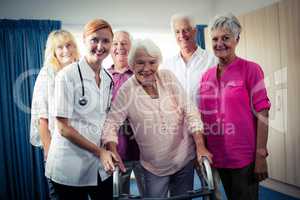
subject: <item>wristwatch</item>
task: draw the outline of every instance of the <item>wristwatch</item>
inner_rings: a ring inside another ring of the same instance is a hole
[[[266,158],[269,154],[268,155],[268,150],[265,148],[260,148],[256,150],[256,155],[261,157]]]

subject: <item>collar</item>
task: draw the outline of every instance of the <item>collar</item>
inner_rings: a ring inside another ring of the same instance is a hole
[[[189,60],[189,61],[193,59],[193,58],[197,56],[198,57],[202,57],[202,55],[203,55],[205,50],[204,50],[198,46],[197,45],[197,49],[195,51],[192,55],[190,59]],[[183,58],[180,51],[177,56],[179,56],[177,57],[183,61]]]
[[[122,73],[120,73],[116,71],[115,72],[115,68],[114,64],[112,65],[111,66],[108,70],[109,71],[111,75],[120,74]],[[128,66],[126,70],[126,71],[123,72],[123,74],[128,73],[129,74],[133,74],[133,73],[129,66]]]
[[[85,58],[84,57],[80,59],[79,64],[80,69],[82,74],[83,79],[90,80],[94,80],[95,76],[95,72],[93,70],[87,62]],[[101,77],[101,75],[103,71],[103,67],[101,66],[100,72],[99,72]]]
[[[225,66],[226,71],[230,68],[231,68],[235,66],[239,66],[239,64],[237,64],[241,61],[241,57],[240,59],[237,55],[234,60],[232,62]],[[219,65],[218,63],[217,68]]]

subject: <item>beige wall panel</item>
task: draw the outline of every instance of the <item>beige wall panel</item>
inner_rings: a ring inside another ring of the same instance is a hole
[[[269,132],[269,137],[268,146],[270,153],[270,157],[268,158],[269,164],[270,177],[282,181],[286,181],[285,142],[284,120],[283,95],[281,75],[280,44],[279,27],[278,4],[273,5],[244,15],[245,27],[245,38],[246,54],[248,59],[260,64],[264,71],[265,77],[265,81],[272,106],[270,111],[269,122],[270,127]]]
[[[212,46],[210,34],[209,29],[207,26],[204,31],[205,31],[205,46],[207,50],[213,52],[212,50]]]
[[[246,56],[246,45],[245,30],[244,31],[245,25],[245,21],[244,16],[239,16],[238,19],[242,27],[242,31],[240,35],[240,40],[238,45],[236,49],[236,52],[237,56],[244,58],[248,58]]]
[[[280,46],[279,23],[279,4],[274,4],[269,6],[264,9],[265,15],[262,20],[264,23],[263,35],[264,39],[264,50],[265,64],[264,69],[266,81],[268,81],[268,92],[271,102],[272,106],[270,110],[269,117],[269,144],[270,156],[269,161],[270,177],[281,181],[286,182],[286,150],[285,137],[286,131],[284,125],[284,112],[286,112],[283,101],[284,97],[283,95],[283,91],[286,86],[283,82],[283,77],[284,73],[281,69],[282,67],[281,63]]]
[[[251,60],[261,65],[265,72],[265,58],[264,53],[265,55],[264,32],[264,23],[265,13],[264,9],[261,9],[244,15],[245,22],[245,26],[244,32],[246,40],[246,45],[247,59]]]
[[[288,94],[287,103],[288,108],[287,113],[287,132],[286,136],[287,176],[287,182],[295,185],[300,186],[300,140],[300,85],[299,81],[300,69],[300,15],[300,0],[282,0],[279,5],[280,32],[281,52],[282,65],[287,67],[287,78],[288,76],[287,85],[287,96]]]

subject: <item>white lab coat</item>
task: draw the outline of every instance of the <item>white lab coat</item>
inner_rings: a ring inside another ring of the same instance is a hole
[[[30,136],[30,140],[31,144],[38,147],[42,147],[42,143],[40,139],[39,126],[39,119],[42,118],[48,119],[48,125],[51,136],[54,129],[54,117],[50,114],[53,109],[54,101],[55,76],[56,74],[52,66],[44,66],[40,71],[36,80],[33,92],[31,110],[31,119]]]
[[[98,146],[100,146],[101,131],[107,114],[107,109],[110,105],[111,100],[112,80],[110,76],[102,68],[100,72],[101,81],[100,88],[96,85],[95,74],[83,57],[79,62],[83,80],[84,86],[85,97],[89,102],[84,106],[79,105],[79,98],[82,97],[82,86],[76,62],[62,69],[55,78],[55,97],[54,116],[68,118],[70,124],[84,137]],[[48,154],[46,165],[46,176],[55,182],[66,185],[73,186],[93,186],[97,185],[97,176],[99,171],[102,180],[108,177],[103,168],[99,158],[88,151],[74,144],[60,134],[56,123],[54,132]]]

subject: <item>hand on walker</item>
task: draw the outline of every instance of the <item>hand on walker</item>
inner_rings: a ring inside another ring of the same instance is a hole
[[[99,155],[100,159],[105,171],[108,173],[112,173],[115,169],[115,163],[118,162],[119,162],[117,156],[113,153],[110,151],[103,149],[105,148],[100,148],[99,151]]]
[[[199,164],[203,164],[202,163],[205,156],[209,161],[211,165],[212,163],[212,159],[213,155],[208,151],[206,147],[199,147],[201,148],[197,148],[197,162],[198,160]]]
[[[126,170],[125,166],[119,154],[117,153],[119,152],[113,152],[117,159],[115,161],[115,166],[116,164],[119,168],[121,172],[125,173],[126,171]]]

